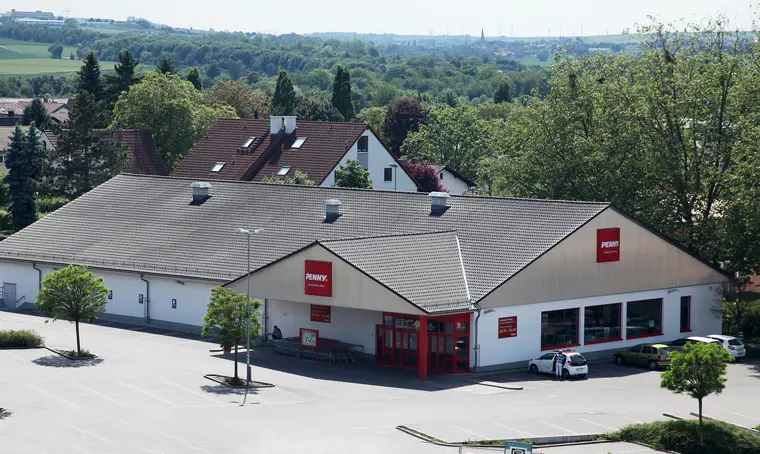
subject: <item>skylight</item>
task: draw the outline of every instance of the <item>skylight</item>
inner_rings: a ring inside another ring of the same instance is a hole
[[[290,166],[286,167],[282,167],[277,173],[278,176],[284,176],[288,173],[291,168]]]
[[[303,144],[306,140],[308,138],[304,137],[298,137],[294,142],[291,147],[293,149],[300,149]]]
[[[249,148],[253,143],[256,139],[256,137],[249,137],[246,141],[243,146],[243,148]]]
[[[211,170],[211,172],[216,173],[217,173],[224,167],[225,163],[226,162],[217,162]]]

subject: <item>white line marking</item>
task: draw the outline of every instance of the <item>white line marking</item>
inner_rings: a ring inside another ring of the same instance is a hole
[[[173,407],[178,407],[178,405],[163,398],[147,391],[141,389],[135,386],[129,384],[122,381],[118,381],[118,383],[142,393],[172,406]]]
[[[199,408],[213,408],[225,406],[225,404],[221,404],[211,405],[198,405],[192,406],[194,405],[188,406],[175,406],[174,408],[182,409]]]
[[[6,353],[12,357],[19,360],[20,361],[25,362],[27,361],[23,358],[14,353],[10,353],[12,352],[5,350],[1,350]]]
[[[519,430],[503,424],[496,422],[494,422],[494,424],[511,431],[524,436],[531,436],[529,433]]]
[[[211,453],[199,447],[193,445],[179,438],[173,436],[164,432],[158,432],[161,434],[188,447],[207,454],[211,454]]]
[[[364,430],[383,429],[388,429],[391,427],[387,426],[365,426],[361,427],[354,427],[353,430]]]
[[[218,405],[222,405],[222,403],[210,397],[199,392],[176,384],[160,376],[160,380],[166,383],[182,390],[199,396]]]
[[[618,429],[616,428],[615,428],[601,424],[582,418],[578,418],[578,419],[587,423],[601,427],[606,429],[613,430],[613,431]]]
[[[547,425],[557,429],[562,430],[574,435],[578,435],[578,433],[568,429],[564,428],[560,426],[555,425],[542,420],[539,420],[539,422],[540,422]]]
[[[70,427],[83,433],[99,439],[110,444],[117,444],[111,440],[81,428],[73,425],[70,425]]]
[[[79,387],[106,400],[107,400],[116,404],[123,407],[127,407],[124,404],[108,396],[88,387],[79,383],[72,381],[69,382]]]
[[[89,454],[89,452],[82,449],[77,446],[72,444],[71,447],[75,449],[80,452],[84,453],[85,454]]]
[[[55,399],[72,407],[77,409],[81,409],[79,406],[59,397],[55,395],[30,384],[27,384],[27,386],[37,391]]]
[[[482,435],[474,432],[467,429],[462,428],[454,425],[450,425],[450,427],[451,427],[458,430],[469,433],[473,435],[474,435],[480,439],[484,439],[487,438]]]
[[[630,421],[638,424],[642,424],[643,422],[643,421],[632,418],[626,416],[626,417],[623,418],[626,419]]]
[[[756,421],[760,421],[760,419],[753,417],[737,413],[732,413],[732,414],[743,417],[749,419],[755,420]]]

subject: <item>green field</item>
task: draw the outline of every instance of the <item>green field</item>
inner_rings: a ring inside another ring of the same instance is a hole
[[[48,73],[64,73],[76,71],[81,65],[81,61],[75,60],[61,59],[57,60],[51,59],[48,50],[49,44],[22,41],[0,38],[0,76],[30,76]],[[76,50],[71,47],[64,47],[63,57],[67,57]]]

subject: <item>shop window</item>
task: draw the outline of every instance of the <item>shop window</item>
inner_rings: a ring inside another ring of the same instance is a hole
[[[579,308],[542,312],[541,317],[541,346],[542,350],[555,349],[565,347],[579,346]]]
[[[617,341],[622,340],[621,321],[622,303],[611,304],[585,307],[584,312],[584,344],[592,344]]]
[[[691,296],[683,296],[680,300],[680,332],[691,332]]]
[[[662,299],[652,299],[648,300],[627,302],[626,337],[629,339],[662,335],[662,307],[663,303]]]

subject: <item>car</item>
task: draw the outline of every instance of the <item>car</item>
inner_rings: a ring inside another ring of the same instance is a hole
[[[535,374],[540,373],[555,374],[554,365],[554,359],[557,354],[561,353],[565,354],[567,358],[563,367],[562,376],[564,378],[576,377],[579,378],[585,378],[588,373],[588,365],[586,359],[579,353],[572,350],[555,350],[543,354],[529,361],[529,372]]]
[[[669,345],[671,351],[684,351],[684,346],[688,343],[714,343],[722,345],[720,341],[706,337],[694,336],[690,336],[692,337],[683,338],[672,341]]]
[[[724,335],[709,335],[706,337],[719,341],[724,348],[737,360],[741,360],[745,357],[746,353],[745,347],[742,341],[736,337]]]
[[[633,365],[648,366],[650,370],[656,370],[662,367],[664,368],[670,366],[670,350],[667,344],[639,344],[629,348],[615,352],[613,356],[615,363],[619,365],[624,365],[628,364]]]

